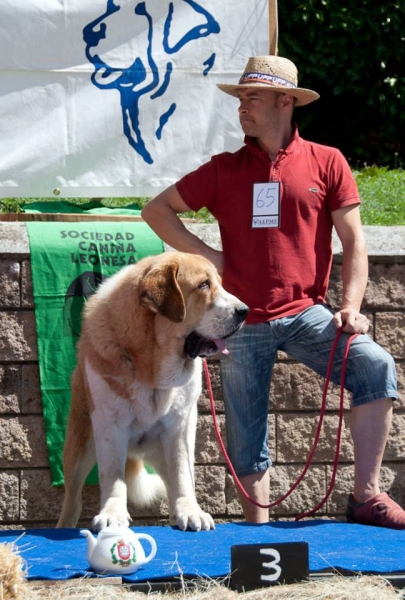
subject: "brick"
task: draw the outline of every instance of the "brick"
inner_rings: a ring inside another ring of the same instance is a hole
[[[370,264],[369,271],[369,281],[366,290],[363,305],[364,308],[380,310],[405,308],[405,264]]]
[[[387,444],[386,450],[384,456],[384,460],[391,461],[400,461],[404,459],[405,453],[405,438],[404,434],[405,428],[405,415],[403,411],[400,413],[394,410],[394,413],[392,425]]]
[[[362,307],[364,311],[371,310],[382,310],[405,307],[405,264],[375,264],[369,263],[369,278],[365,293]],[[340,303],[342,294],[341,269],[339,265],[333,264],[328,290],[328,300],[333,307],[338,307]]]
[[[36,331],[34,313],[25,311],[23,312],[4,311],[0,313],[0,361],[33,361],[38,360]]]
[[[295,463],[299,462],[305,463],[310,452],[314,441],[318,422],[317,416],[312,414],[303,416],[301,413],[277,415],[277,463]],[[318,462],[333,462],[335,450],[338,424],[338,415],[325,415],[321,433],[314,459]],[[342,461],[353,461],[353,450],[349,428],[348,415],[345,415],[340,448],[340,456]]]
[[[21,367],[14,365],[4,365],[0,365],[0,414],[11,413],[20,413],[20,408],[19,402],[21,386]]]
[[[48,520],[56,524],[61,508],[64,490],[63,487],[52,487],[51,482],[50,473],[48,469],[34,470],[36,471],[26,470],[22,471],[21,480],[21,500],[20,519],[31,522]]]
[[[396,359],[405,359],[405,335],[402,334],[405,330],[405,312],[401,312],[393,312],[377,313],[376,318],[376,341]]]
[[[28,433],[18,418],[4,418],[0,420],[0,429],[2,433],[0,443],[0,467],[4,468],[14,466],[19,466],[23,464],[29,464],[32,457],[32,450],[28,438]]]
[[[86,519],[90,525],[95,515],[99,513],[100,509],[100,489],[99,485],[85,485],[83,489],[82,498],[82,510],[81,519]],[[54,492],[59,494],[58,490],[65,489],[62,487],[56,486],[51,488]],[[56,514],[56,519],[60,518],[59,517],[59,509]]]
[[[337,471],[335,484],[327,503],[327,510],[330,515],[344,515],[346,508],[348,494],[353,491],[354,479],[354,465],[342,465],[340,464]],[[332,466],[328,466],[326,472],[326,477],[329,485],[332,475]]]
[[[318,503],[320,498],[325,494],[326,488],[326,484],[325,467],[321,466],[310,467],[306,476],[300,483],[290,496],[274,507],[270,508],[270,519],[283,516],[292,517],[312,508]],[[289,491],[292,486],[298,479],[302,472],[304,465],[297,466],[295,465],[284,466],[276,464],[270,468],[270,503],[276,502]],[[231,476],[227,475],[226,487],[227,515],[242,515],[242,510],[238,499],[236,485]]]
[[[210,415],[201,415],[198,420],[197,426],[196,447],[195,455],[197,464],[224,463],[225,459],[222,454],[221,450],[216,438],[212,419]],[[271,455],[275,455],[276,440],[275,431],[275,415],[268,415],[269,447],[269,451]],[[218,424],[220,429],[221,437],[226,448],[225,415],[218,415]]]
[[[202,415],[198,418],[197,427],[195,457],[196,464],[223,463],[224,461],[220,448],[217,442],[212,419],[210,415]],[[224,415],[218,415],[218,425],[220,429],[222,439],[223,439],[226,446],[225,418]]]
[[[388,461],[383,463],[382,471],[380,481],[381,491],[390,491],[396,502],[398,502],[405,509],[405,490],[403,482],[405,481],[405,463],[392,463]]]
[[[21,264],[21,306],[25,308],[34,308],[33,289],[32,279],[31,264],[29,260],[23,260]]]
[[[20,416],[19,418],[7,417],[0,419],[0,429],[2,433],[0,441],[0,468],[20,467],[31,466],[39,467],[48,466],[48,458],[45,437],[45,431],[43,419],[39,416]]]
[[[395,403],[395,408],[401,407],[405,409],[405,363],[398,363],[397,361],[396,366],[397,373],[398,389],[398,399]]]
[[[220,377],[220,367],[219,360],[213,360],[213,359],[208,362],[212,390],[215,403],[215,408],[217,412],[224,412],[222,391]],[[211,412],[210,402],[205,375],[203,370],[203,387],[201,395],[198,402],[198,406],[199,412]]]
[[[9,222],[0,222],[0,254],[4,255],[3,260],[10,256],[14,258],[27,257],[29,254],[29,245],[28,236],[25,223],[7,221]]]
[[[327,301],[335,310],[340,304],[342,296],[341,266],[337,264],[333,264],[332,267],[329,282],[327,294]]]
[[[50,471],[47,469],[41,469],[31,470],[27,469],[22,471],[21,478],[21,519],[27,521],[34,523],[44,521],[48,521],[48,526],[54,527],[58,520],[62,505],[64,494],[64,486],[52,486]],[[100,494],[98,485],[86,485],[83,490],[82,499],[82,512],[79,523],[85,527],[90,527],[92,519],[99,512],[100,506]]]
[[[226,514],[229,516],[233,516],[235,515],[243,517],[243,513],[238,497],[235,483],[231,475],[227,473],[225,479],[225,492],[226,510]]]
[[[20,265],[18,261],[12,260],[4,260],[0,260],[0,306],[10,308],[20,307],[21,302],[20,299]]]
[[[42,414],[42,402],[40,386],[39,366],[36,364],[22,364],[22,389],[21,393],[22,409],[22,413],[31,413]]]
[[[290,517],[298,515],[315,507],[325,492],[325,467],[321,466],[314,466],[309,469],[307,474],[288,498],[287,498],[280,504],[270,509],[270,514],[277,516],[285,515]],[[270,489],[271,493],[270,498],[271,502],[276,501],[289,491],[293,485],[298,479],[302,473],[304,465],[297,466],[288,466],[274,465],[270,470]]]
[[[0,473],[0,520],[5,521],[16,521],[19,517],[19,475],[17,471],[8,471]]]
[[[226,472],[225,467],[215,466],[197,466],[195,469],[195,486],[197,499],[200,505],[203,510],[212,514],[224,514],[226,510],[225,491],[225,482]]]

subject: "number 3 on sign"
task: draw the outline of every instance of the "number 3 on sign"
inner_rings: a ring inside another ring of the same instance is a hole
[[[260,554],[264,554],[270,556],[274,559],[270,562],[263,562],[262,565],[263,567],[274,570],[274,573],[266,575],[261,575],[261,580],[266,581],[277,581],[280,577],[282,571],[279,565],[281,557],[279,552],[273,548],[260,548]]]

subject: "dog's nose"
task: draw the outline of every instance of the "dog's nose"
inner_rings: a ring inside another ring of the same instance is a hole
[[[240,304],[239,306],[235,308],[235,314],[240,322],[242,322],[246,317],[249,311],[249,310],[248,306],[244,304]]]

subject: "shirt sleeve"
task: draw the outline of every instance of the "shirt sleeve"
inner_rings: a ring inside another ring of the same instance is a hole
[[[186,175],[176,183],[177,190],[184,201],[191,210],[197,211],[204,207],[210,210],[214,207],[218,196],[217,191],[218,187],[217,168],[215,156],[209,161],[194,171]]]
[[[336,149],[329,172],[329,178],[328,207],[331,212],[340,208],[351,205],[360,204],[360,198],[357,185],[349,165],[342,153]]]

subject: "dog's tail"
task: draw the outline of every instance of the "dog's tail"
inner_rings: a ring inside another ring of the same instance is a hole
[[[133,458],[127,458],[125,477],[127,486],[127,493],[130,500],[138,507],[147,506],[154,504],[166,498],[167,496],[166,488],[163,481],[159,475],[147,472],[145,468],[142,460]]]

